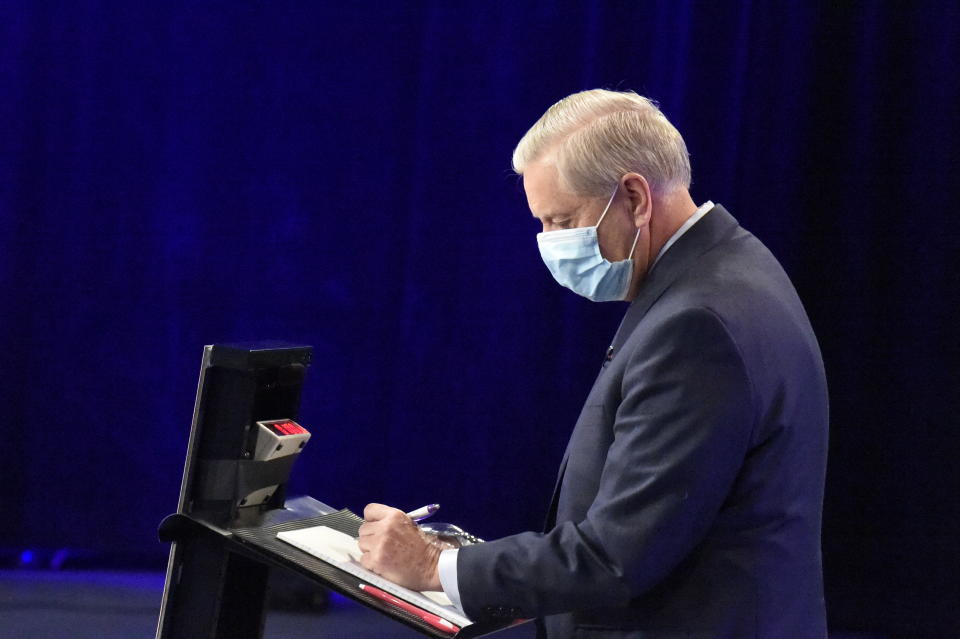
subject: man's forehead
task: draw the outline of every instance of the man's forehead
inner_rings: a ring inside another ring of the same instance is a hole
[[[550,161],[539,160],[529,164],[524,171],[523,182],[529,207],[534,217],[543,218],[570,212],[578,206],[580,199],[563,188],[558,168],[554,162]]]

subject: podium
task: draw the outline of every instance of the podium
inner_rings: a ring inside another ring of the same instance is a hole
[[[171,544],[156,639],[259,639],[263,635],[269,571],[274,567],[297,572],[315,583],[335,591],[425,635],[441,638],[479,637],[513,625],[511,621],[474,623],[453,634],[438,630],[416,616],[369,595],[358,587],[362,580],[275,538],[280,531],[324,525],[355,536],[362,520],[348,510],[338,510],[309,496],[286,499],[286,484],[299,452],[265,460],[257,455],[258,421],[297,420],[303,381],[313,353],[311,347],[273,343],[246,345],[211,345],[204,350],[177,511],[164,519],[159,528],[160,540]],[[255,494],[257,503],[246,503]]]

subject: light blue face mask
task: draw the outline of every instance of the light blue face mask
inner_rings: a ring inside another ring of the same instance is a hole
[[[597,233],[597,229],[608,211],[619,188],[619,182],[595,226],[543,232],[536,236],[542,259],[557,282],[584,297],[596,302],[624,300],[628,294],[633,268],[632,258],[639,235],[639,228],[628,258],[615,262],[608,261],[601,254]]]

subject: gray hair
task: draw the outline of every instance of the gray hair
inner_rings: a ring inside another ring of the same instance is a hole
[[[653,101],[631,91],[623,92],[595,89],[572,94],[552,105],[521,139],[514,151],[512,160],[514,172],[521,175],[528,164],[553,153],[562,181],[574,192],[581,195],[596,196],[609,195],[610,188],[626,173],[635,172],[645,177],[654,192],[665,193],[679,187],[688,188],[691,181],[689,157],[684,141],[678,130],[671,124]]]

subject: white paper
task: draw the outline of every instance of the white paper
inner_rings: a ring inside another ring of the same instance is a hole
[[[361,553],[355,538],[326,526],[316,526],[297,530],[280,532],[277,538],[294,546],[361,579],[366,582],[439,616],[462,628],[473,623],[455,608],[449,598],[441,591],[417,592],[394,583],[362,567],[359,562]]]

